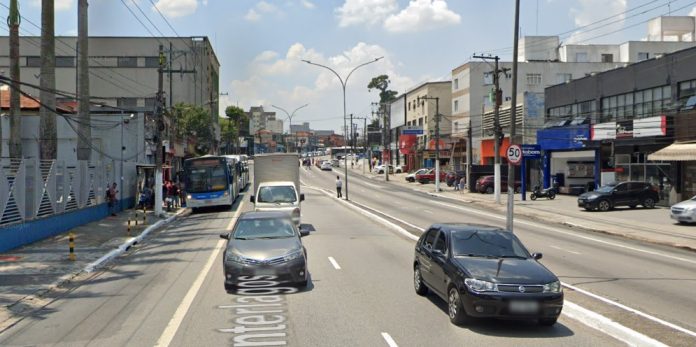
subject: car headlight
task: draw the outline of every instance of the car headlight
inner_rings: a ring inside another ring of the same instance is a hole
[[[224,192],[224,196],[229,196],[229,191],[225,190]]]
[[[465,284],[471,291],[478,292],[498,292],[497,284],[490,282],[476,279],[472,278],[465,278]]]
[[[245,258],[237,254],[230,252],[229,251],[226,255],[226,261],[231,262],[243,264],[245,263]]]
[[[597,199],[599,197],[596,195],[590,195],[592,196],[587,196],[586,198],[588,201]]]
[[[301,257],[302,257],[303,253],[302,249],[297,251],[293,252],[284,256],[283,257],[284,261],[289,261],[297,259]]]
[[[187,196],[186,194],[186,198],[190,200],[191,198],[192,200],[192,195],[188,194]]]
[[[546,293],[560,293],[562,288],[560,282],[561,281],[556,281],[544,285],[543,288],[543,292]]]

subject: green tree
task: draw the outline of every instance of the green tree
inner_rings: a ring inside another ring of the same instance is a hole
[[[227,118],[227,122],[222,122],[221,132],[227,142],[231,139],[235,146],[236,152],[238,152],[239,146],[239,139],[240,135],[248,135],[248,122],[249,122],[247,114],[240,108],[236,106],[228,106],[225,110],[225,115]]]
[[[368,85],[368,91],[371,91],[372,89],[376,89],[380,91],[380,103],[386,103],[392,101],[398,95],[397,91],[389,90],[389,85],[391,82],[389,79],[388,75],[380,75],[373,78]]]
[[[172,109],[171,114],[175,121],[174,133],[179,137],[185,139],[196,139],[196,155],[201,155],[209,153],[214,143],[214,137],[213,122],[207,110],[203,107],[182,103],[178,103]]]

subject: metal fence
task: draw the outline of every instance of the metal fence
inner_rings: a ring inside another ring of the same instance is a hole
[[[0,227],[47,217],[97,205],[105,202],[105,193],[108,182],[114,181],[113,163],[91,163],[84,161],[80,161],[73,165],[66,165],[65,161],[28,159],[18,159],[2,158],[0,162]]]

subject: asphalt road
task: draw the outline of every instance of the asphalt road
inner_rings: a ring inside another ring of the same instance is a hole
[[[612,346],[619,342],[564,315],[554,327],[541,327],[531,322],[483,321],[464,327],[450,325],[443,301],[431,296],[424,298],[415,294],[411,282],[411,264],[413,257],[413,241],[389,230],[380,224],[348,208],[336,199],[316,190],[304,189],[307,198],[303,206],[303,221],[315,230],[303,240],[308,251],[311,283],[307,289],[294,293],[257,297],[224,292],[219,235],[230,223],[235,211],[214,211],[193,215],[153,235],[135,250],[118,259],[110,268],[89,277],[40,311],[0,335],[0,346],[47,345],[86,346],[151,346],[155,345],[190,346],[249,345],[262,341],[267,345],[322,346],[387,346],[390,338],[397,346],[422,346],[483,344],[509,346],[537,345]],[[250,205],[245,201],[238,209],[247,210]],[[270,290],[293,291],[275,287]],[[262,321],[257,316],[264,311]]]
[[[540,261],[558,275],[562,282],[578,287],[692,331],[696,331],[696,300],[693,295],[696,291],[696,257],[694,253],[671,248],[639,243],[605,235],[579,231],[552,225],[516,219],[515,232],[531,252],[541,252],[545,257]],[[505,217],[455,201],[435,197],[357,175],[351,175],[349,179],[350,199],[423,229],[435,222],[457,222],[480,223],[505,227]],[[607,316],[637,331],[671,345],[696,345],[696,337],[680,333],[663,325],[582,295],[566,291],[566,298]],[[337,173],[343,177],[343,169],[330,172],[313,169],[302,173],[305,184],[333,190]]]

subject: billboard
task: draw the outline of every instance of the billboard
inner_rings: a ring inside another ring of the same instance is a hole
[[[404,94],[390,103],[390,124],[391,130],[401,126],[405,125],[406,113],[406,99]]]

